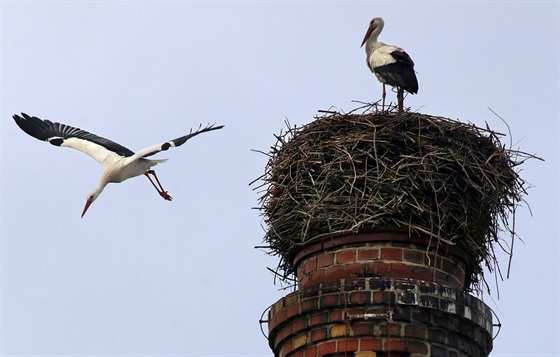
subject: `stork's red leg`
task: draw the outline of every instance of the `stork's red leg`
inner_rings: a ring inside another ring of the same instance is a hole
[[[166,200],[171,201],[172,197],[164,190],[156,175],[154,170],[147,170],[144,174],[149,180],[160,195],[160,196]],[[150,174],[152,174],[156,180],[156,181],[158,185],[157,187],[149,175]]]

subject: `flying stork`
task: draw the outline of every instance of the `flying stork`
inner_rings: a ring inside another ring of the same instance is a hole
[[[365,43],[366,59],[367,65],[377,78],[383,84],[382,101],[382,107],[384,110],[385,99],[386,95],[385,84],[392,86],[397,88],[398,110],[403,111],[403,104],[404,90],[415,95],[418,91],[418,84],[414,69],[414,62],[406,52],[400,47],[390,45],[376,41],[384,26],[384,20],[380,17],[376,17],[371,20],[369,26],[362,43],[361,48]]]
[[[179,138],[145,148],[135,153],[129,149],[108,139],[95,135],[84,130],[67,125],[42,119],[22,113],[22,116],[13,115],[16,124],[26,133],[42,141],[46,141],[55,146],[68,147],[78,150],[90,156],[101,164],[103,168],[99,182],[96,188],[89,193],[81,216],[83,217],[91,204],[96,200],[108,183],[118,183],[133,177],[144,175],[148,178],[161,197],[169,201],[173,198],[164,190],[157,177],[155,171],[150,168],[168,159],[145,159],[159,152],[167,150],[171,147],[177,147],[198,134],[223,128],[223,125],[219,126],[210,125],[197,130]],[[157,186],[150,176],[154,176]]]

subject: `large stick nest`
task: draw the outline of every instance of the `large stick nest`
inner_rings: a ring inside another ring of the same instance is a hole
[[[382,112],[362,114],[344,114],[331,112],[302,127],[290,127],[276,137],[277,141],[268,154],[269,160],[261,180],[266,192],[259,201],[267,229],[264,239],[271,254],[278,255],[281,259],[277,272],[287,280],[294,272],[293,257],[306,244],[341,234],[369,231],[406,231],[432,238],[433,244],[445,243],[455,245],[468,255],[466,290],[481,286],[483,261],[491,270],[497,265],[493,247],[499,240],[499,234],[504,231],[514,234],[509,220],[525,192],[526,184],[516,172],[516,167],[531,156],[505,147],[498,138],[502,135],[487,128],[481,128],[450,119],[409,112]]]

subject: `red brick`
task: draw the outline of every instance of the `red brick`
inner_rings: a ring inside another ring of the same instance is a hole
[[[326,274],[329,280],[332,280],[361,277],[364,276],[364,270],[365,266],[364,263],[348,263],[343,265],[335,265],[328,268]]]
[[[354,339],[345,339],[343,340],[339,340],[338,343],[337,348],[337,352],[353,352],[358,350],[358,340]]]
[[[334,253],[323,253],[317,257],[317,267],[320,268],[326,267],[332,265],[334,262]]]
[[[374,291],[373,294],[373,301],[376,303],[380,303],[384,302],[384,292],[380,291]]]
[[[352,336],[373,336],[374,327],[373,323],[369,322],[371,323],[355,323],[351,325]]]
[[[293,350],[293,345],[292,340],[288,340],[282,347],[282,355],[286,356],[289,353]]]
[[[389,339],[385,341],[384,346],[384,350],[387,351],[403,351],[403,353],[406,349],[406,345],[405,341],[401,340],[393,339]]]
[[[337,322],[344,321],[343,316],[343,311],[338,309],[330,312],[330,322]]]
[[[331,294],[325,295],[320,297],[319,305],[319,309],[323,309],[327,308],[338,307],[340,306],[340,302],[339,300],[340,294],[336,293],[338,294]]]
[[[328,335],[327,332],[327,328],[318,328],[320,329],[315,329],[311,331],[310,336],[311,342],[314,342],[326,340]]]
[[[300,350],[296,352],[289,357],[304,357],[303,350]]]
[[[310,320],[310,326],[313,326],[325,324],[329,321],[329,314],[326,310],[325,312],[323,312],[311,315]]]
[[[289,318],[293,317],[299,314],[299,304],[295,304],[290,306],[287,308],[287,316],[285,317]]]
[[[317,357],[317,350],[318,350],[316,346],[310,346],[312,347],[308,347],[305,351],[304,349],[304,357]]]
[[[317,268],[317,261],[315,257],[314,257],[312,258],[311,258],[305,262],[305,266],[304,273],[308,274],[309,273],[316,270]]]
[[[298,266],[296,270],[296,274],[299,278],[300,277],[304,275],[304,268],[303,264],[302,264],[298,265]]]
[[[387,260],[394,260],[401,261],[402,259],[403,253],[403,249],[399,248],[383,248],[381,251],[381,258]]]
[[[321,269],[313,272],[311,274],[309,283],[318,283],[324,281],[326,278],[326,271],[325,269]]]
[[[307,328],[307,318],[303,317],[300,317],[294,321],[293,324],[294,332],[297,332]]]
[[[382,349],[382,340],[378,339],[360,339],[360,350],[363,351],[381,351]]]
[[[358,260],[375,260],[379,258],[379,250],[375,248],[366,248],[362,249],[358,249]]]
[[[342,264],[356,261],[356,250],[354,249],[347,249],[349,250],[344,250],[337,252],[336,260],[337,264]]]
[[[309,299],[304,299],[301,303],[301,312],[304,313],[310,311],[316,311],[318,308],[318,298],[307,298]]]
[[[371,292],[369,291],[357,291],[359,292],[354,292],[350,293],[350,295],[349,300],[350,304],[362,304],[360,305],[366,304],[370,304],[371,302]]]
[[[329,342],[328,342],[320,344],[317,346],[318,350],[318,355],[321,356],[330,354],[334,354],[337,350],[336,349],[336,343],[335,341],[331,341]]]
[[[339,279],[345,278],[348,277],[346,271],[345,266],[341,265],[335,265],[328,268],[327,269],[326,274],[330,280]]]

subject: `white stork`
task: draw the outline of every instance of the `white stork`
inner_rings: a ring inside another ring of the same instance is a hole
[[[414,69],[414,63],[408,54],[401,48],[376,41],[384,26],[384,21],[380,16],[372,19],[364,38],[361,47],[365,44],[366,58],[367,65],[377,78],[383,84],[382,101],[383,109],[384,107],[386,94],[385,83],[393,87],[397,87],[397,95],[399,112],[403,110],[403,104],[404,90],[415,95],[418,91],[418,84]]]
[[[97,198],[109,182],[119,183],[130,178],[144,174],[163,198],[170,201],[172,198],[163,188],[151,167],[168,160],[166,159],[145,159],[159,152],[167,150],[171,147],[178,147],[191,138],[201,133],[223,128],[223,126],[215,126],[211,125],[193,132],[191,128],[190,133],[179,138],[145,148],[135,153],[124,146],[107,139],[74,127],[33,117],[22,112],[22,116],[13,115],[16,124],[26,133],[40,140],[49,142],[53,145],[76,149],[90,156],[101,164],[103,168],[99,182],[96,188],[89,193],[81,217],[83,217],[89,207]],[[151,178],[150,174],[154,176],[157,186]]]

